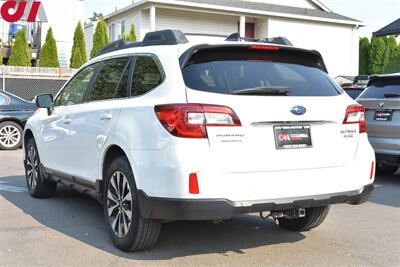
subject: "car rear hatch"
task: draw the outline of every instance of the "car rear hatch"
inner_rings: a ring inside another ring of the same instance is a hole
[[[360,122],[344,124],[347,108],[354,103],[328,76],[321,56],[316,52],[298,49],[265,45],[231,45],[218,47],[203,47],[182,56],[186,60],[181,60],[183,76],[187,87],[187,103],[199,103],[225,106],[231,108],[240,120],[241,127],[210,125],[206,128],[210,146],[210,163],[219,170],[231,172],[257,172],[344,166],[353,160],[357,149],[360,126]],[[349,118],[364,117],[363,109],[354,108]]]
[[[371,80],[367,88],[360,96],[357,100],[360,104],[364,105],[366,109],[367,121],[367,131],[370,137],[374,137],[394,139],[400,139],[400,77],[386,76],[374,76]]]

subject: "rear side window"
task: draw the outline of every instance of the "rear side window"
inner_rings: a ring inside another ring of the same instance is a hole
[[[5,95],[1,94],[0,95],[0,105],[6,105],[8,103],[8,99]]]
[[[249,47],[225,47],[219,48],[205,49],[201,50],[192,56],[182,71],[185,82],[188,87],[192,89],[208,92],[224,94],[232,94],[236,91],[255,88],[274,87],[284,87],[290,89],[289,96],[334,96],[343,93],[342,89],[336,85],[323,69],[321,63],[318,59],[314,58],[309,55],[282,50],[275,51],[257,50],[250,50]]]
[[[89,98],[89,101],[94,101],[105,100],[109,99],[127,97],[127,87],[129,76],[129,66],[130,58],[117,58],[106,60],[100,70],[94,83],[91,95]]]
[[[361,99],[372,98],[377,98],[381,99],[389,97],[391,97],[396,98],[394,97],[400,98],[400,81],[398,80],[396,81],[378,81],[369,86],[360,96],[359,98]]]
[[[132,87],[131,96],[139,96],[144,94],[148,92],[156,87],[162,83],[163,79],[163,75],[160,69],[153,56],[138,56],[136,59]]]

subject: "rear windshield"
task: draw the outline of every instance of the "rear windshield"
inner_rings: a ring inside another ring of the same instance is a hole
[[[290,89],[289,96],[334,96],[343,93],[342,89],[336,85],[323,69],[323,65],[316,57],[302,53],[285,50],[274,51],[260,50],[252,50],[248,47],[240,48],[225,48],[203,49],[193,55],[185,66],[182,71],[186,86],[192,89],[208,92],[224,94],[232,94],[236,91],[245,89],[265,87],[284,87]]]
[[[359,98],[361,99],[372,98],[386,98],[387,96],[394,97],[398,94],[399,96],[400,94],[400,81],[377,81],[371,85],[361,94]]]

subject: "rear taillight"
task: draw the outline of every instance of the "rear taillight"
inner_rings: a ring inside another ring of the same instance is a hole
[[[352,105],[347,108],[345,118],[343,122],[343,124],[359,124],[359,133],[365,133],[366,131],[366,122],[365,107],[361,105],[355,104],[357,105]]]
[[[161,105],[155,106],[155,111],[159,120],[165,129],[174,136],[188,138],[207,138],[206,126],[229,126],[233,127],[237,126],[241,126],[241,122],[233,110],[228,107],[222,106],[199,104],[172,104],[170,105]]]

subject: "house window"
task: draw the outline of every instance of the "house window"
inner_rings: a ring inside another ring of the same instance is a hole
[[[115,28],[115,24],[110,24],[109,27],[109,35],[111,43],[112,41],[116,41],[116,35]]]
[[[126,30],[126,20],[124,19],[120,22],[121,24],[121,28],[120,37],[121,39],[124,35]]]

